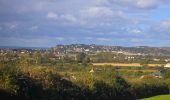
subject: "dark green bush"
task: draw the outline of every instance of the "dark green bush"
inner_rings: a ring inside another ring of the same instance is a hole
[[[103,81],[94,80],[93,86],[91,88],[82,85],[81,87],[64,78],[57,74],[55,74],[51,72],[46,72],[42,70],[42,73],[39,74],[35,73],[35,77],[31,77],[28,72],[28,74],[12,70],[9,71],[8,68],[5,68],[0,70],[1,75],[0,73],[1,82],[4,82],[3,79],[8,82],[7,88],[1,89],[0,90],[0,100],[11,100],[11,98],[13,98],[12,100],[71,100],[102,100],[133,100],[152,96],[169,93],[169,90],[168,85],[163,82],[159,79],[153,79],[151,78],[143,80],[142,81],[141,83],[132,84],[128,83],[125,79],[118,75],[112,75],[109,77],[113,78],[111,83],[107,83]],[[16,91],[14,92],[9,92],[11,91]],[[10,77],[5,77],[5,76],[9,76]]]
[[[169,92],[169,90],[168,85],[162,82],[154,81],[150,82],[152,81],[147,81],[145,82],[133,84],[131,88],[132,94],[134,94],[135,98],[139,99],[140,98],[145,98],[157,95],[166,94],[170,93]]]

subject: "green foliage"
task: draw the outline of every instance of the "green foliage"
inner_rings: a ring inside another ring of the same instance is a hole
[[[170,69],[166,69],[163,75],[164,78],[170,78]]]
[[[115,89],[104,82],[102,81],[96,81],[94,84],[94,88],[92,92],[93,96],[93,99],[100,100],[110,100],[114,98],[116,90],[115,92]]]
[[[128,76],[132,72],[120,72],[117,70],[124,69],[123,67],[118,67],[114,68],[113,66],[105,66],[101,68],[88,65],[87,67],[82,67],[82,64],[68,64],[66,63],[61,66],[49,67],[37,66],[28,66],[20,62],[27,62],[26,57],[18,63],[8,63],[4,64],[4,66],[0,68],[0,97],[2,93],[6,94],[10,95],[17,97],[17,100],[67,100],[69,99],[78,100],[82,99],[83,100],[132,100],[156,95],[169,93],[168,80],[166,85],[163,80],[149,78],[141,81],[144,82],[133,84],[128,82],[120,75]],[[146,68],[132,68],[130,67],[125,70],[142,70]],[[94,73],[89,73],[92,67],[94,68]],[[20,64],[19,69],[17,66]],[[75,79],[72,78],[74,75]]]
[[[85,58],[86,58],[86,54],[84,53],[78,53],[76,59],[77,57],[77,62],[80,63],[82,63]]]
[[[86,56],[83,60],[82,63],[84,65],[88,65],[86,64],[90,63],[90,58]]]
[[[6,90],[8,93],[15,94],[17,93],[19,87],[18,87],[16,83],[15,85],[15,80],[12,76],[8,74],[8,76],[6,73],[5,75],[1,75],[0,78],[0,90]]]
[[[140,83],[136,83],[132,85],[132,92],[135,96],[137,98],[144,98],[153,96],[163,94],[168,94],[169,92],[169,90],[168,85],[163,82],[162,82],[157,79],[145,79],[147,80],[142,80],[144,81]]]

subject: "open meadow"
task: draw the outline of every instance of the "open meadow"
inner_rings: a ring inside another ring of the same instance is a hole
[[[95,66],[102,66],[106,65],[117,66],[121,66],[128,67],[126,66],[135,67],[140,67],[144,66],[139,63],[91,63]],[[146,64],[147,66],[152,67],[160,67],[166,65],[164,64]]]
[[[151,98],[141,99],[144,100],[169,100],[170,99],[170,95],[158,95],[160,96],[149,97]]]

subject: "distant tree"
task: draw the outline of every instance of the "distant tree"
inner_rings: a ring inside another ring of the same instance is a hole
[[[146,59],[142,61],[141,60],[140,65],[145,67],[148,66],[148,65],[150,61],[150,59]]]
[[[78,53],[76,57],[77,57],[77,61],[78,63],[82,63],[84,59],[85,59],[87,55],[84,53]]]
[[[83,62],[82,60],[83,65],[88,65],[86,64],[90,63],[90,59],[87,55],[83,60]]]
[[[170,78],[170,69],[166,69],[164,73],[163,72],[163,77],[166,78]]]
[[[28,60],[29,56],[25,54],[24,56],[23,54],[20,58],[19,63],[19,67],[28,67],[29,65],[29,64]]]
[[[67,56],[66,56],[63,58],[64,62],[69,63],[73,63],[74,61],[71,57]]]
[[[35,63],[38,64],[42,63],[41,62],[41,54],[40,53],[36,53],[33,55],[35,59]]]

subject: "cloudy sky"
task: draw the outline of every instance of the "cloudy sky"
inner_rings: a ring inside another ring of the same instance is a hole
[[[49,47],[54,46],[58,44],[70,44],[75,43],[94,44],[109,45],[132,46],[170,46],[170,0],[0,0],[0,46],[12,46]]]

